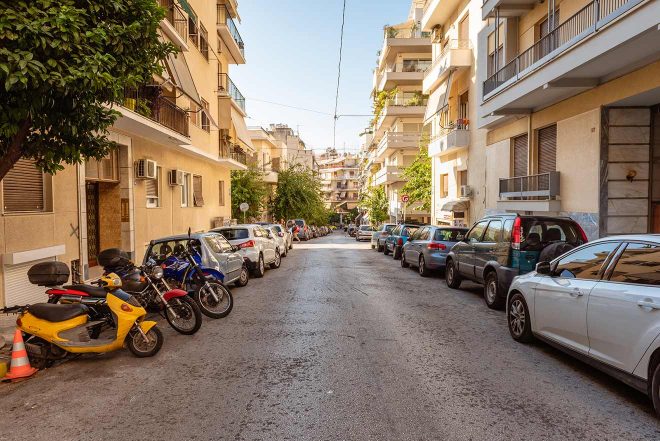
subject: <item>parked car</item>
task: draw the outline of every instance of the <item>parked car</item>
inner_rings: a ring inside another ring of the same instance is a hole
[[[248,267],[252,272],[255,277],[263,277],[267,264],[273,269],[279,268],[281,261],[281,252],[271,232],[260,225],[252,224],[240,224],[235,226],[223,227],[211,230],[221,234],[233,245],[237,246]]]
[[[513,279],[506,302],[509,331],[516,341],[529,342],[538,338],[615,377],[649,396],[656,412],[660,416],[660,308],[660,235],[631,235],[605,238],[580,246],[550,262],[544,261],[537,263],[535,271]]]
[[[387,223],[380,226],[372,237],[372,248],[381,253],[384,249],[385,243],[386,238],[390,235],[391,231],[397,226],[393,223]]]
[[[177,255],[187,247],[188,241],[192,241],[192,249],[201,254],[201,265],[223,272],[225,285],[233,283],[237,286],[245,286],[249,279],[248,269],[245,265],[242,255],[220,234],[210,232],[208,233],[194,233],[190,236],[184,235],[169,236],[150,241],[143,260],[143,266],[151,257],[156,263],[160,264],[173,254]]]
[[[357,226],[354,224],[352,223],[348,225],[347,230],[348,233],[350,237],[354,237],[357,229]]]
[[[401,256],[402,250],[409,237],[417,231],[420,227],[420,225],[407,223],[399,225],[393,229],[385,241],[385,246],[383,250],[385,255],[389,255],[391,252],[394,259],[399,259]]]
[[[476,223],[469,231],[464,239],[455,245],[447,256],[446,265],[446,280],[449,287],[458,288],[464,278],[484,285],[484,299],[489,308],[499,309],[504,306],[507,292],[514,277],[532,271],[539,260],[539,256],[545,249],[563,252],[588,242],[587,237],[577,222],[567,217],[521,216],[514,214],[501,214],[486,217]]]
[[[311,237],[310,233],[309,228],[304,219],[296,219],[292,221],[299,227],[298,238],[305,241],[309,240]]]
[[[468,228],[454,227],[425,226],[417,230],[414,235],[410,237],[403,247],[401,258],[401,266],[405,268],[411,266],[418,268],[419,274],[423,277],[429,276],[433,270],[445,269],[446,258],[449,252],[456,243],[464,237],[468,230]]]
[[[291,246],[291,234],[279,224],[271,224],[264,227],[270,230],[272,234],[275,241],[276,241],[282,257],[286,257]]]
[[[369,240],[371,240],[372,237],[375,232],[375,230],[372,226],[368,225],[361,225],[357,230],[355,235],[356,241]]]

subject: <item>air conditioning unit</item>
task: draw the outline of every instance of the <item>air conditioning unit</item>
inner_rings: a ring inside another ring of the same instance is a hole
[[[179,170],[170,170],[169,175],[169,185],[172,186],[182,186],[184,183],[184,175],[183,171]]]
[[[141,159],[136,161],[135,168],[135,172],[136,178],[141,179],[156,179],[157,175],[157,162],[152,160],[146,159]]]
[[[460,196],[463,198],[467,198],[471,196],[472,194],[472,189],[470,186],[466,185],[461,185],[460,190]]]

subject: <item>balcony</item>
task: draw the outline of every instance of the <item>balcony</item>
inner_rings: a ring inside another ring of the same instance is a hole
[[[499,181],[499,200],[496,205],[498,209],[517,211],[560,211],[560,201],[555,198],[560,195],[560,176],[559,172],[551,172],[549,173],[526,176],[507,178],[501,178]]]
[[[183,109],[179,107],[169,98],[160,95],[160,88],[155,85],[125,91],[125,97],[122,105],[119,109],[123,116],[116,121],[114,127],[144,138],[153,139],[156,143],[181,145],[190,143],[189,136],[189,120],[188,113]]]
[[[159,0],[159,5],[165,9],[165,19],[161,23],[161,27],[166,36],[182,51],[188,51],[187,41],[188,31],[188,19],[186,15],[179,5],[173,0]]]
[[[235,85],[229,76],[225,73],[218,73],[218,94],[221,96],[229,96],[239,109],[243,112],[245,117],[245,98],[240,91]]]
[[[421,92],[407,93],[404,92],[393,99],[388,101],[377,117],[375,126],[374,139],[377,139],[385,133],[396,119],[404,117],[411,118],[423,118],[426,110],[426,106],[428,102],[428,97],[421,94]]]
[[[437,135],[432,138],[429,144],[428,153],[429,157],[441,156],[455,152],[468,147],[470,142],[470,134],[469,127],[466,120],[458,120],[453,122],[447,127],[441,129]]]
[[[377,186],[386,184],[390,184],[404,180],[403,175],[402,169],[398,166],[393,166],[389,165],[382,168],[377,172],[375,174],[373,178],[373,185]]]
[[[514,17],[523,15],[530,11],[539,2],[536,0],[483,0],[482,9],[482,19],[484,20],[495,17],[496,8],[499,8],[499,13],[500,17]]]
[[[423,80],[423,93],[428,94],[438,86],[441,82],[445,80],[451,71],[472,67],[473,57],[470,40],[450,40],[426,71]]]
[[[378,145],[374,158],[375,162],[383,162],[388,153],[391,153],[397,150],[409,150],[415,152],[419,151],[420,141],[422,134],[421,132],[387,132],[383,136]]]
[[[221,139],[220,141],[219,154],[219,161],[225,165],[231,170],[247,170],[248,158],[247,154],[236,144],[235,144],[230,141],[225,141]]]
[[[431,60],[404,60],[407,62],[401,63],[394,63],[387,66],[376,78],[377,83],[375,86],[379,91],[392,89],[396,86],[417,85],[423,81],[424,77],[424,72],[428,69],[431,64]]]
[[[660,2],[644,0],[596,0],[588,4],[530,47],[516,56],[483,82],[484,102],[480,110],[480,126],[487,126],[497,120],[488,118],[506,115],[523,114],[543,108],[582,92],[616,76],[620,76],[660,59],[658,48],[657,18],[660,14]]]
[[[424,31],[429,31],[436,25],[446,25],[461,3],[461,0],[428,0],[424,7],[424,11],[421,22],[421,26]]]
[[[224,41],[235,64],[246,64],[244,44],[237,27],[226,5],[222,4],[217,4],[217,25],[218,33],[222,39]]]
[[[379,69],[383,69],[386,64],[393,62],[397,54],[402,53],[413,53],[418,54],[431,53],[431,37],[430,32],[423,32],[419,29],[414,29],[412,23],[405,26],[394,26],[386,27],[384,31],[384,42],[380,54],[378,62]]]

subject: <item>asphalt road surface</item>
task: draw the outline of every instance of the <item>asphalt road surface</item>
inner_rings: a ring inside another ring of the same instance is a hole
[[[278,270],[269,270],[263,279],[252,279],[246,288],[234,289],[235,308],[227,319],[206,321],[195,337],[177,335],[163,322],[166,341],[160,353],[153,359],[135,359],[126,351],[74,360],[47,370],[20,384],[0,384],[0,440],[490,440],[660,440],[660,427],[645,396],[541,343],[527,346],[513,342],[508,333],[503,313],[486,309],[477,286],[459,291],[449,290],[440,276],[422,280],[414,271],[401,269],[398,262],[372,251],[369,246],[338,234],[297,245]]]

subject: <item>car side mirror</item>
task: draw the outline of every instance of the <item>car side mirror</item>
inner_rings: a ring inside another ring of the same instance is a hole
[[[232,245],[231,250],[233,252],[237,252],[240,248],[238,246]]]
[[[544,261],[543,261],[536,264],[536,272],[541,275],[548,275],[548,276],[552,275],[552,268],[550,262]]]

